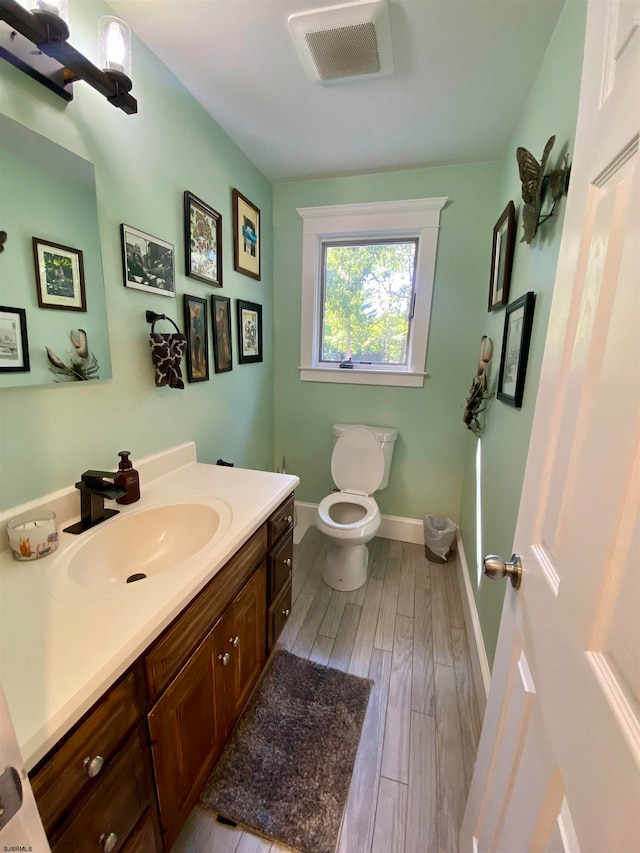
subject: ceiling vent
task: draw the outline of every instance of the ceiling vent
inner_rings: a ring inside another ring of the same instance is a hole
[[[290,15],[288,22],[298,53],[310,78],[325,83],[331,83],[368,76],[380,76],[392,73],[393,65],[388,0],[362,0],[355,2],[307,11]]]

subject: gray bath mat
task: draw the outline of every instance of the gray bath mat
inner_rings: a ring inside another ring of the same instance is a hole
[[[277,651],[262,682],[243,714],[201,794],[200,804],[258,834],[304,853],[333,853],[337,841],[372,682],[298,657],[286,651]]]

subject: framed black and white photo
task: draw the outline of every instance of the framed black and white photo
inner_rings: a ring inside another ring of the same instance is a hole
[[[184,191],[184,214],[186,275],[206,284],[222,288],[222,217],[218,212],[190,192]]]
[[[534,292],[528,292],[508,306],[506,311],[498,385],[497,397],[502,401],[516,408],[521,408],[523,397],[532,327],[535,303],[535,296]]]
[[[508,299],[511,276],[515,243],[515,207],[513,201],[510,201],[501,215],[493,229],[493,238],[488,312],[507,304]]]
[[[30,372],[30,367],[26,320],[26,309],[0,306],[0,372],[6,373],[17,372]]]
[[[232,192],[233,220],[234,256],[234,269],[257,280],[261,279],[261,262],[260,210],[235,188]]]
[[[207,314],[207,304],[205,299],[184,294],[185,331],[187,342],[187,378],[190,383],[209,380],[208,337]]]
[[[81,250],[33,237],[32,242],[36,277],[38,304],[40,308],[48,308],[86,312],[86,303],[83,255]]]
[[[232,371],[232,347],[230,298],[214,295],[212,299],[212,317],[213,333],[214,367],[216,373]]]
[[[126,287],[175,298],[174,245],[124,224],[121,224],[124,282]]]
[[[238,360],[240,364],[260,362],[263,360],[262,329],[262,305],[242,300],[236,300],[238,343],[239,355]]]

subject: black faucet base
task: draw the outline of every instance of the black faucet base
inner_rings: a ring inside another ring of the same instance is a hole
[[[104,514],[99,519],[92,521],[88,519],[83,519],[64,529],[63,532],[67,532],[73,534],[79,534],[96,526],[105,520],[119,513],[120,510],[104,509]]]

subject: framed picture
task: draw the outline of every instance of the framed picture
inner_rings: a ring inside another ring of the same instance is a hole
[[[534,292],[528,292],[508,306],[506,311],[498,385],[497,395],[500,400],[516,408],[521,408],[522,404],[531,334],[535,302],[535,296]]]
[[[86,302],[83,254],[80,250],[33,237],[32,240],[37,287],[38,303],[40,308],[50,308],[86,312]]]
[[[260,236],[260,210],[236,189],[232,190],[233,218],[234,256],[234,269],[257,280],[261,279],[260,264],[261,247]]]
[[[222,287],[222,216],[208,205],[188,191],[184,191],[186,275],[213,286]]]
[[[0,306],[0,372],[6,373],[15,372],[29,372],[30,368],[25,309]]]
[[[237,314],[237,325],[239,356],[238,360],[240,364],[259,362],[263,361],[262,348],[262,305],[242,300],[236,300]]]
[[[515,207],[513,201],[510,201],[501,215],[493,230],[493,238],[490,285],[488,307],[488,312],[507,304],[511,277],[515,242]]]
[[[174,249],[173,245],[122,223],[121,228],[124,280],[125,287],[136,289],[156,294],[175,298]]]
[[[191,296],[184,294],[185,331],[187,340],[187,378],[190,383],[209,380],[208,343],[207,308],[206,300],[198,297]]]
[[[232,342],[230,308],[230,298],[214,295],[212,301],[213,346],[214,352],[214,368],[216,373],[232,371]]]

